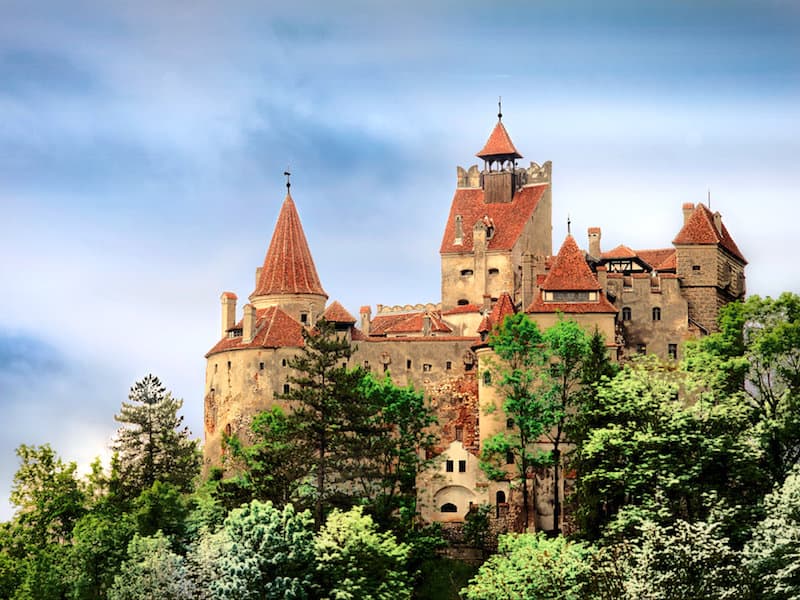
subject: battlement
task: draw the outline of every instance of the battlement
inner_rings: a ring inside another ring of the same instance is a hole
[[[413,305],[409,304],[403,305],[391,305],[376,304],[377,314],[381,315],[410,313],[417,312],[441,312],[441,303],[429,303],[421,304],[422,303]]]
[[[537,185],[551,182],[552,172],[552,161],[546,161],[541,165],[531,160],[529,168],[516,168],[513,170],[514,176],[514,181],[517,188],[527,185]],[[464,189],[478,189],[483,187],[482,176],[488,173],[495,173],[498,171],[480,171],[477,165],[473,165],[466,169],[460,166],[456,166],[457,174],[457,188]]]

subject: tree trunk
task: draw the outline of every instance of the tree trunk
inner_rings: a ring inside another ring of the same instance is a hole
[[[327,442],[325,434],[323,433],[320,440],[319,449],[319,456],[317,478],[317,497],[315,503],[315,524],[317,531],[321,528],[323,520],[323,500],[325,485],[325,472],[326,466],[325,461],[325,457]]]
[[[556,534],[560,534],[560,518],[561,508],[559,482],[560,450],[558,447],[558,442],[554,446],[553,454],[554,464],[554,508],[553,512],[554,518],[554,526],[553,528]]]

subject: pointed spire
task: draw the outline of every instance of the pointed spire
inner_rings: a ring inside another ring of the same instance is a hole
[[[600,290],[601,286],[589,267],[584,255],[571,235],[568,235],[554,260],[547,276],[540,287],[544,290],[580,291],[591,290]]]
[[[522,158],[522,155],[518,153],[511,139],[502,122],[502,108],[501,101],[498,101],[498,121],[488,139],[482,150],[477,153],[476,156],[485,160],[493,161],[498,160],[510,160]]]
[[[307,241],[293,200],[288,190],[290,185],[287,172],[287,194],[278,217],[270,245],[267,251],[263,265],[257,281],[256,288],[251,297],[278,294],[313,294],[327,297],[321,285]]]

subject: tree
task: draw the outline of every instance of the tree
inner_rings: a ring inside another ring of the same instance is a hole
[[[345,365],[353,351],[346,337],[336,335],[334,325],[322,319],[311,332],[303,331],[304,345],[299,354],[288,363],[297,375],[290,377],[291,389],[280,397],[290,403],[292,427],[298,436],[295,442],[300,451],[312,457],[309,466],[314,478],[315,509],[314,513],[316,528],[322,525],[325,508],[334,493],[346,495],[353,492],[352,482],[357,481],[364,466],[365,448],[362,440],[375,434],[374,410],[360,392],[365,373],[361,368],[349,369]],[[343,482],[348,485],[330,485]]]
[[[764,467],[775,484],[780,484],[794,465],[800,461],[800,295],[786,292],[776,299],[753,296],[743,303],[731,303],[722,308],[719,315],[720,332],[702,339],[688,346],[685,360],[687,369],[705,376],[712,387],[730,394],[741,393],[753,408],[754,431],[762,442]]]
[[[681,519],[691,522],[707,520],[714,511],[735,510],[738,516],[729,523],[742,535],[752,517],[751,510],[758,500],[759,478],[758,457],[749,438],[750,409],[735,397],[710,392],[693,384],[692,379],[650,356],[624,367],[614,379],[598,389],[596,407],[586,417],[598,425],[575,449],[573,464],[580,473],[580,484],[577,490],[578,514],[581,522],[589,525],[585,534],[595,539],[612,523],[616,532],[629,534],[646,519],[665,524]]]
[[[253,444],[244,444],[236,435],[225,440],[230,452],[225,459],[233,468],[236,473],[233,477],[219,482],[213,495],[231,510],[254,499],[263,502],[269,501],[280,507],[292,501],[296,506],[303,501],[296,493],[308,476],[308,466],[312,461],[309,445],[302,442],[302,435],[299,421],[288,416],[277,406],[254,416],[251,427]]]
[[[74,462],[66,464],[59,458],[48,444],[37,447],[22,444],[17,448],[16,453],[20,460],[20,466],[14,476],[10,499],[17,508],[16,516],[20,532],[26,544],[42,548],[51,543],[65,543],[70,539],[72,528],[75,522],[84,512],[84,497],[76,473],[77,467]]]
[[[135,383],[130,390],[129,402],[123,402],[120,413],[114,418],[123,425],[118,431],[112,448],[117,454],[116,469],[118,477],[116,484],[120,495],[125,499],[136,497],[142,491],[149,488],[157,481],[171,483],[186,492],[191,491],[194,479],[199,472],[200,458],[196,440],[191,440],[188,428],[182,427],[183,417],[178,415],[183,401],[173,398],[156,376],[148,375],[143,379]]]
[[[680,520],[665,528],[652,522],[644,522],[641,527],[641,538],[629,548],[624,586],[626,597],[632,600],[744,600],[750,597],[746,573],[741,567],[741,556],[728,545],[727,540],[719,535],[717,526],[703,522],[690,523]]]
[[[530,504],[527,477],[530,468],[541,463],[541,457],[537,457],[531,450],[531,446],[544,432],[551,422],[543,396],[541,376],[549,357],[544,347],[544,339],[536,323],[523,313],[508,315],[489,337],[489,345],[499,360],[490,366],[503,399],[502,407],[506,416],[513,420],[513,433],[499,433],[485,440],[481,452],[481,466],[490,478],[504,478],[506,474],[501,465],[506,465],[508,455],[513,456],[521,484],[526,527],[530,522]]]
[[[217,563],[220,575],[215,584],[215,591],[218,598],[236,600],[274,600],[293,599],[300,600],[311,597],[314,548],[312,521],[309,512],[296,513],[291,504],[279,509],[269,503],[254,501],[231,512],[225,521],[223,531],[224,549]]]
[[[153,536],[140,536],[136,534],[129,544],[126,561],[122,565],[108,596],[109,600],[148,600],[155,598],[170,600],[189,600],[194,598],[193,587],[185,566],[183,558],[172,551],[169,540],[160,531]]]
[[[767,600],[788,600],[800,597],[800,572],[798,560],[800,556],[800,467],[795,466],[782,485],[764,498],[767,517],[754,528],[752,539],[745,548],[746,563],[756,576],[758,597]]]
[[[380,533],[371,518],[363,514],[363,507],[355,507],[348,512],[332,511],[315,542],[315,559],[320,598],[327,600],[402,600],[411,598],[411,583],[405,568],[409,552],[409,546],[397,542],[392,533]]]
[[[373,502],[375,513],[383,522],[398,509],[413,507],[416,501],[416,480],[418,472],[429,462],[421,456],[435,445],[436,438],[429,429],[437,420],[425,402],[424,395],[411,387],[401,388],[395,385],[388,376],[379,381],[368,374],[362,378],[359,393],[373,413],[371,435],[360,437],[358,441],[362,446],[365,463],[372,463],[374,468],[364,468],[363,473],[368,476],[363,484],[366,495],[377,486],[378,496]]]
[[[569,541],[561,535],[550,539],[540,532],[535,534],[506,534],[499,536],[498,553],[489,558],[480,568],[478,573],[461,593],[464,600],[523,600],[552,599],[575,600],[586,597],[583,593],[589,580],[592,549],[582,543]]]

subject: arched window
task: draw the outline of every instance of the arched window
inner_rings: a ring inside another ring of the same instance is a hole
[[[631,319],[631,311],[630,307],[623,307],[622,312],[622,320],[625,321],[630,321]]]
[[[456,513],[458,510],[456,505],[452,503],[445,503],[440,507],[440,511],[444,513]]]
[[[490,371],[484,371],[483,376],[483,381],[484,385],[491,385],[492,380]]]
[[[464,298],[457,300],[457,305],[460,306],[465,306],[469,304],[469,300],[467,299],[462,299]]]
[[[496,503],[498,504],[505,503],[506,501],[506,497],[504,491],[497,491],[496,494]]]
[[[660,307],[654,307],[652,310],[652,320],[655,321],[660,321],[661,319],[661,311]]]

